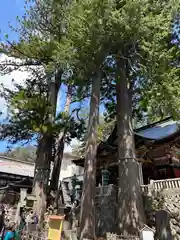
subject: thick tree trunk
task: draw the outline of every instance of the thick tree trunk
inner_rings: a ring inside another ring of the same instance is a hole
[[[43,223],[44,215],[46,208],[47,194],[48,184],[49,186],[50,166],[52,157],[52,153],[53,137],[51,132],[47,132],[43,134],[42,135],[39,140],[37,150],[37,155],[35,165],[35,173],[33,183],[33,191],[36,196],[37,200],[35,207],[35,211],[39,216],[39,225],[41,229]],[[61,80],[62,72],[60,71],[55,72],[55,77],[54,82],[51,78],[49,85],[49,102],[53,109],[51,113],[48,120],[51,125],[52,123],[53,125],[55,116],[58,92],[61,84]]]
[[[117,118],[118,140],[118,166],[119,170],[118,195],[118,231],[121,233],[125,233],[138,235],[140,229],[143,225],[144,221],[144,213],[140,188],[140,182],[138,172],[138,164],[136,160],[135,151],[134,137],[132,123],[132,98],[130,90],[130,84],[128,80],[128,71],[127,66],[128,64],[126,59],[120,59],[118,61],[116,81],[117,107]]]
[[[64,139],[65,141],[64,134],[62,133],[60,133],[57,141],[57,147],[55,155],[53,168],[52,172],[51,181],[50,189],[54,191],[57,191],[59,182],[60,173],[61,165],[63,157],[64,147]]]
[[[84,175],[84,181],[81,201],[80,224],[80,240],[85,239],[95,239],[95,202],[96,180],[96,164],[97,142],[97,131],[99,116],[100,89],[100,80],[101,80],[99,72],[93,79],[92,88],[89,117],[88,132],[88,136],[87,140],[85,156]]]
[[[33,184],[33,190],[36,196],[37,200],[35,207],[35,211],[39,216],[39,227],[42,228],[43,221],[44,217],[44,214],[46,210],[47,192],[49,180],[50,168],[50,162],[52,155],[52,143],[53,139],[52,136],[44,135],[39,141],[38,146],[36,162],[35,174]]]
[[[64,147],[65,141],[65,131],[60,132],[60,133],[56,142],[56,152],[55,156],[54,163],[51,180],[51,189],[57,191],[58,189],[60,173],[62,160],[63,158]],[[69,85],[67,91],[66,103],[65,104],[64,111],[67,116],[69,115],[71,101],[72,95],[72,87],[73,86]]]

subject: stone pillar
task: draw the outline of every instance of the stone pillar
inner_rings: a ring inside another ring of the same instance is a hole
[[[19,202],[17,206],[15,218],[14,220],[16,224],[17,223],[19,226],[20,222],[20,213],[21,203]]]
[[[168,212],[164,210],[159,210],[161,211],[157,211],[155,216],[156,222],[156,237],[160,240],[172,240],[172,236],[170,228],[170,217]]]
[[[138,163],[139,173],[139,179],[140,185],[143,185],[144,183],[143,176],[142,167],[142,163]]]
[[[95,203],[96,205],[96,235],[99,236],[106,236],[104,235],[108,232],[115,232],[116,230],[116,215],[117,195],[117,191],[116,187],[113,186],[115,185],[108,185],[108,189],[106,193],[103,195],[96,195]]]
[[[154,187],[154,180],[150,180],[150,184],[148,186],[148,196],[152,196],[153,195]]]
[[[27,190],[29,190],[25,188],[21,188],[20,191],[20,201],[22,204],[27,196]]]

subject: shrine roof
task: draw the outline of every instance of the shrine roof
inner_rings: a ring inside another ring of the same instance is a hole
[[[150,126],[144,129],[145,128],[141,128],[134,131],[135,133],[136,134],[142,137],[151,139],[156,140],[164,138],[174,134],[175,133],[180,130],[179,123],[178,121],[170,120],[172,119],[165,121],[163,121],[156,123],[152,126]]]
[[[4,156],[0,156],[0,172],[11,174],[23,176],[33,177],[34,175],[34,165],[33,163],[29,163],[24,161],[22,161],[15,159]]]
[[[135,140],[136,147],[143,144],[147,142],[147,143],[151,142],[156,143],[162,143],[170,140],[175,137],[180,136],[180,126],[179,124],[180,122],[174,120],[170,117],[167,118],[149,125],[144,126],[140,128],[134,130]],[[114,129],[111,134],[107,140],[106,144],[111,145],[117,145],[117,124],[114,128]],[[101,142],[100,146],[102,144]]]
[[[145,231],[149,231],[155,233],[155,230],[146,225],[144,225],[144,226],[140,231],[140,232]]]
[[[32,162],[23,161],[18,159],[12,158],[2,155],[0,155],[0,172],[2,173],[16,175],[24,177],[28,177],[33,178],[34,176],[34,168],[35,164]],[[67,160],[76,158],[74,157],[73,157],[71,153],[67,153],[65,152],[63,156],[63,159]],[[72,161],[67,161],[67,165],[69,162],[72,163],[70,162]],[[65,160],[64,162],[66,162]]]

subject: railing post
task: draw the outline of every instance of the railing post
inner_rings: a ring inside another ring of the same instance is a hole
[[[150,184],[148,186],[148,195],[151,196],[152,196],[152,194],[154,186],[154,180],[150,180]]]

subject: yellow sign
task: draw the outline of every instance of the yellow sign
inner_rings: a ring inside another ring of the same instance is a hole
[[[64,216],[63,216],[51,215],[53,216],[49,216],[49,225],[48,236],[48,240],[61,240],[62,228],[63,224]]]

